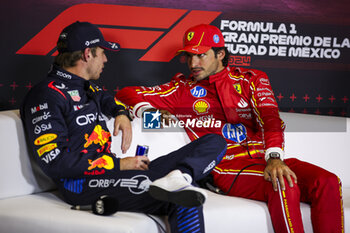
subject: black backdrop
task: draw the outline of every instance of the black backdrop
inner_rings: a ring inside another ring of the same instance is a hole
[[[56,52],[54,45],[62,28],[72,22],[79,20],[83,21],[87,20],[99,26],[107,39],[120,42],[122,48],[119,53],[107,52],[108,62],[98,84],[114,95],[117,90],[127,85],[156,85],[167,81],[177,72],[189,73],[181,56],[174,56],[176,49],[181,46],[182,36],[185,29],[199,23],[209,23],[219,27],[224,33],[226,44],[231,52],[230,65],[249,67],[263,70],[268,74],[281,110],[284,111],[350,117],[350,41],[350,1],[336,0],[332,1],[306,0],[289,1],[279,0],[264,1],[260,0],[218,0],[214,1],[202,0],[172,1],[159,0],[141,1],[120,0],[88,1],[79,0],[75,1],[59,0],[54,1],[34,0],[16,0],[3,3],[0,11],[1,23],[1,46],[0,111],[18,108],[27,91],[46,76]]]

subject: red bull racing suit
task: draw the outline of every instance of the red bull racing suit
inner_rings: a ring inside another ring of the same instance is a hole
[[[164,176],[174,169],[178,169],[191,175],[195,181],[201,179],[210,173],[214,166],[207,167],[214,162],[218,165],[226,151],[226,141],[214,134],[205,136],[204,140],[197,140],[171,153],[151,162],[147,171],[129,170],[121,171],[118,157],[111,153],[111,135],[106,125],[105,116],[114,117],[125,113],[125,108],[122,104],[115,101],[114,97],[110,95],[93,83],[66,71],[54,65],[47,78],[29,91],[21,107],[21,117],[35,158],[44,172],[55,181],[66,202],[75,205],[85,205],[90,204],[99,197],[105,195],[115,196],[119,203],[119,210],[140,212],[152,214],[168,214],[172,232],[182,232],[189,229],[195,229],[199,232],[204,232],[202,207],[187,208],[155,200],[147,193],[150,182]],[[193,221],[184,221],[184,216],[193,215]]]
[[[222,71],[211,76],[207,79],[199,81],[193,81],[190,76],[187,80],[182,74],[175,75],[169,83],[152,87],[137,86],[124,88],[116,94],[116,98],[129,106],[130,112],[137,117],[141,117],[142,112],[148,108],[164,109],[173,114],[184,127],[190,139],[194,140],[208,133],[213,133],[223,136],[228,143],[226,155],[219,165],[212,172],[216,186],[229,195],[253,199],[267,202],[275,231],[279,233],[288,232],[304,232],[300,210],[300,200],[311,204],[311,213],[314,232],[343,232],[343,218],[341,184],[337,176],[323,169],[296,159],[285,159],[284,161],[296,174],[298,178],[298,184],[291,188],[287,185],[286,190],[274,191],[270,182],[264,180],[264,170],[266,166],[265,156],[271,152],[277,152],[283,157],[285,123],[280,119],[278,107],[267,75],[263,72],[256,70],[232,67],[227,67]]]

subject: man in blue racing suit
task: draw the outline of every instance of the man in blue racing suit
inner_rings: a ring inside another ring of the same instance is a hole
[[[115,51],[119,50],[119,44],[106,42],[100,30],[94,25],[87,22],[76,22],[64,28],[60,35],[57,44],[58,54],[47,78],[32,88],[25,98],[21,108],[21,116],[34,156],[42,169],[56,184],[65,201],[73,205],[89,205],[102,196],[108,195],[118,200],[119,204],[118,210],[140,212],[149,214],[168,215],[172,232],[194,231],[199,232],[205,232],[202,208],[206,195],[205,190],[195,187],[197,181],[205,177],[220,162],[226,151],[226,142],[218,135],[209,134],[169,154],[152,161],[145,156],[140,156],[120,158],[111,152],[111,135],[106,124],[105,116],[115,118],[114,135],[122,130],[122,152],[126,153],[131,143],[131,126],[128,114],[125,107],[91,81],[99,78],[107,60],[105,49]],[[190,214],[192,219],[187,221]]]

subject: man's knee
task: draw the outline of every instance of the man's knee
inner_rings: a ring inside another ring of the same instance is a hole
[[[274,190],[271,182],[269,182],[268,187],[268,191],[271,195],[271,193],[275,194],[280,195],[279,193],[281,192],[283,197],[288,199],[291,200],[299,201],[300,199],[300,189],[297,183],[294,182],[294,179],[293,181],[293,185],[291,188],[286,178],[284,176],[284,182],[285,188],[283,191],[280,182],[278,185],[279,187],[277,192]]]
[[[324,191],[328,190],[330,191],[334,191],[339,192],[337,191],[341,190],[341,181],[339,177],[334,174],[330,172],[325,172],[323,173],[317,177],[317,181],[316,181],[318,189],[324,190]]]
[[[217,146],[217,148],[221,149],[222,150],[226,148],[227,147],[227,143],[225,139],[220,135],[216,134],[206,134],[206,135],[202,137],[205,141]]]

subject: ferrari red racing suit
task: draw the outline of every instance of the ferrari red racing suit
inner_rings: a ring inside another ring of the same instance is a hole
[[[194,140],[208,133],[215,133],[223,136],[228,143],[226,155],[219,165],[212,171],[215,185],[228,195],[253,199],[267,202],[274,229],[277,233],[290,232],[304,232],[300,208],[300,201],[311,203],[311,215],[314,232],[344,232],[341,184],[337,176],[323,169],[308,163],[295,159],[285,159],[284,161],[296,174],[299,182],[291,188],[287,184],[285,190],[274,191],[270,182],[264,180],[264,170],[266,166],[265,155],[271,152],[278,152],[283,156],[285,123],[280,119],[278,107],[267,75],[263,71],[233,67],[226,67],[223,71],[211,76],[207,79],[199,81],[193,81],[190,76],[187,80],[183,74],[176,74],[169,83],[152,87],[137,86],[124,88],[116,94],[116,98],[129,106],[129,109],[135,117],[140,117],[145,109],[154,108],[168,111],[181,121],[190,139]]]

